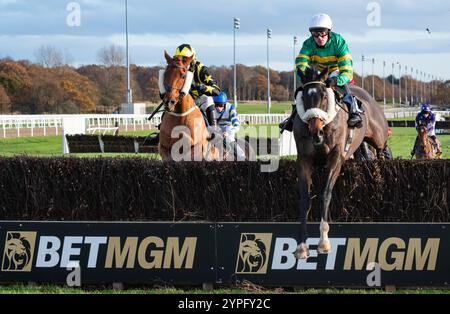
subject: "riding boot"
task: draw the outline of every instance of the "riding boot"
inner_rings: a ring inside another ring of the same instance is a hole
[[[344,86],[345,94],[343,98],[343,101],[348,107],[349,114],[348,125],[351,128],[361,128],[362,126],[362,119],[358,111],[358,106],[357,102],[355,98],[352,94],[348,86],[346,85]]]
[[[210,134],[210,139],[213,139],[218,128],[216,118],[215,120],[214,111],[214,106],[211,106],[206,109],[206,114],[207,120],[209,125],[208,130]]]
[[[288,118],[279,124],[279,128],[281,129],[281,134],[285,130],[292,132],[293,130],[294,119],[297,112],[296,109],[296,105],[293,105],[292,108],[292,112],[289,118]]]

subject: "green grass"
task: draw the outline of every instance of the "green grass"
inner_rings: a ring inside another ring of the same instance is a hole
[[[267,294],[392,294],[392,292],[387,292],[382,289],[353,289],[323,288],[319,289],[311,288],[299,289],[285,288],[278,288],[266,289],[259,286],[257,290],[253,289],[227,288],[220,288],[210,291],[198,289],[155,288],[131,288],[120,291],[111,289],[111,286],[98,286],[91,288],[71,288],[54,285],[38,285],[34,286],[20,285],[11,285],[9,286],[0,286],[0,294],[252,294],[256,293]],[[410,288],[406,289],[400,289],[394,292],[396,294],[450,294],[450,289],[422,288],[413,289]]]
[[[399,157],[401,158],[410,159],[410,153],[413,147],[415,139],[417,134],[414,128],[399,128],[391,128],[392,134],[388,142],[388,144],[393,152],[395,158]],[[450,159],[450,135],[438,135],[438,139],[441,141],[443,154],[442,157],[444,159]]]
[[[244,102],[240,103],[238,101],[238,106],[237,108],[238,114],[268,114],[267,102],[256,102],[248,103]],[[291,112],[292,104],[289,102],[272,102],[271,113],[274,114],[283,114]]]
[[[60,155],[62,151],[62,136],[48,136],[46,137],[28,137],[24,138],[4,139],[0,140],[0,155],[5,156],[10,156],[22,154],[36,155],[43,156]]]

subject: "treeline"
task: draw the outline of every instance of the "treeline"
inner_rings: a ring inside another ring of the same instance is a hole
[[[86,65],[76,68],[58,63],[52,66],[47,63],[32,63],[28,61],[16,61],[9,59],[2,59],[0,63],[0,114],[45,114],[102,113],[117,112],[126,98],[126,69],[115,62],[108,63],[103,65]],[[248,67],[240,64],[237,68],[237,94],[239,100],[252,101],[263,101],[267,99],[267,69],[261,66]],[[131,80],[134,102],[159,102],[158,79],[158,71],[162,67],[150,67],[131,65]],[[275,101],[285,101],[293,98],[293,72],[271,70],[271,98]],[[436,82],[423,84],[423,100],[429,100],[430,92],[433,104],[447,105],[450,98],[450,80],[444,83]],[[210,71],[220,87],[233,99],[233,68],[224,66],[219,67],[211,66]],[[385,81],[386,85],[386,96],[388,103],[392,101],[392,85],[398,105],[399,85],[399,80],[389,76]],[[417,87],[419,83],[406,75],[402,80],[402,96],[404,101],[407,88],[410,101],[411,85],[416,96],[420,96]],[[375,98],[379,101],[383,101],[383,79],[375,76]],[[365,77],[365,89],[372,93],[372,77]],[[355,83],[361,86],[361,77],[355,74]]]

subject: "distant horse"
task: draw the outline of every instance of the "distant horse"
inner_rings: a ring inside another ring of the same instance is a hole
[[[362,102],[364,111],[363,117],[363,127],[359,129],[350,129],[347,124],[348,114],[346,107],[341,104],[337,105],[335,98],[335,94],[331,88],[327,88],[324,82],[327,78],[328,68],[320,73],[313,68],[307,68],[302,77],[302,90],[297,95],[296,101],[297,105],[297,114],[294,121],[294,135],[297,147],[297,172],[299,184],[299,204],[301,227],[300,225],[299,244],[295,253],[296,257],[300,259],[306,259],[309,255],[309,249],[306,243],[307,237],[307,215],[311,206],[310,193],[314,168],[326,168],[326,182],[322,189],[320,200],[321,206],[320,240],[317,249],[320,254],[328,254],[332,248],[328,236],[329,229],[328,220],[328,211],[334,186],[345,161],[351,157],[364,141],[375,148],[377,158],[384,159],[387,154],[388,125],[382,109],[366,91],[358,87],[352,86],[351,89],[354,95]]]
[[[218,149],[209,144],[208,137],[208,133],[203,116],[200,110],[195,104],[194,100],[189,92],[192,83],[193,75],[188,69],[193,58],[177,57],[173,58],[165,51],[165,57],[167,61],[168,65],[163,75],[163,85],[159,89],[164,89],[165,95],[163,102],[165,110],[164,116],[161,122],[159,143],[158,150],[163,160],[177,160],[171,153],[175,153],[179,156],[184,156],[184,160],[212,160],[216,159],[219,153]]]
[[[438,156],[434,147],[432,140],[428,135],[428,128],[426,124],[421,124],[418,129],[418,133],[417,144],[415,147],[415,151],[414,151],[416,159],[433,159],[441,157],[439,156],[441,155]]]

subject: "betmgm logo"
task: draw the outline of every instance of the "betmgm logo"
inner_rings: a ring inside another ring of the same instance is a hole
[[[3,261],[1,270],[5,272],[30,272],[32,268],[33,254],[35,246],[36,238],[36,232],[26,232],[14,231],[12,232],[7,232],[6,235],[5,246],[3,254]]]
[[[272,239],[272,233],[242,233],[240,243],[236,266],[235,274],[266,274],[267,272],[269,258]]]

